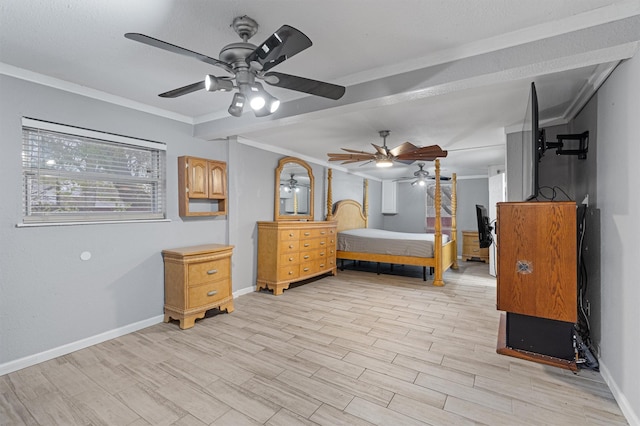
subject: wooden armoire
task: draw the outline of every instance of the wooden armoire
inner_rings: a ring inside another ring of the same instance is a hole
[[[498,352],[562,367],[575,369],[574,326],[577,320],[577,231],[575,202],[497,202],[497,218],[496,222],[498,266],[497,275],[497,308],[506,313],[502,321]]]

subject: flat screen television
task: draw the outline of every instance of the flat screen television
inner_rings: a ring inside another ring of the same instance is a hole
[[[480,248],[486,248],[490,247],[493,241],[492,234],[491,235],[492,228],[490,225],[490,220],[488,216],[486,208],[484,206],[476,204],[476,213],[477,221],[478,233]]]
[[[544,131],[539,128],[539,120],[538,101],[535,84],[531,82],[529,100],[527,106],[527,110],[523,121],[522,142],[522,160],[521,164],[522,178],[522,193],[524,201],[535,199],[538,195],[539,191],[539,162],[545,148],[544,137]]]

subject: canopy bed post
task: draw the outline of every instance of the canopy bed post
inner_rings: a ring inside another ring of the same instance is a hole
[[[329,221],[333,220],[332,207],[333,207],[332,196],[332,169],[328,167],[327,178],[327,202],[326,206],[327,208],[326,220]]]
[[[451,214],[452,218],[451,225],[451,233],[450,238],[453,242],[453,263],[451,267],[452,269],[456,270],[458,269],[457,246],[457,175],[454,173],[452,176],[452,183],[451,206]]]
[[[368,226],[368,212],[369,208],[368,199],[368,179],[364,179],[363,183],[364,187],[363,192],[364,190],[363,199],[364,210],[365,224],[365,228],[369,227]]]
[[[441,196],[440,173],[440,163],[438,158],[435,161],[435,222],[434,245],[434,256],[436,265],[433,286],[444,286],[444,282],[442,278],[442,243],[441,220]]]

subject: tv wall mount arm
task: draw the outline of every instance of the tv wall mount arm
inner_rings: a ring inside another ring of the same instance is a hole
[[[544,131],[541,135],[541,145],[543,149],[542,155],[548,149],[556,149],[556,155],[576,155],[580,159],[586,159],[587,157],[589,137],[589,132],[586,131],[580,134],[565,134],[557,135],[557,142],[549,142],[545,141]],[[578,141],[571,143],[572,148],[577,144],[577,148],[565,149],[565,142],[569,141]]]

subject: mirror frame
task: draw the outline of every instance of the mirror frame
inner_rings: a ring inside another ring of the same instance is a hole
[[[314,187],[315,185],[314,178],[311,167],[303,160],[295,157],[285,157],[279,160],[278,166],[275,171],[275,188],[274,192],[275,196],[274,209],[274,215],[275,221],[314,221]],[[280,189],[281,175],[284,168],[287,163],[294,163],[305,168],[308,174],[310,182],[309,197],[309,210],[307,215],[284,215],[280,214]]]

